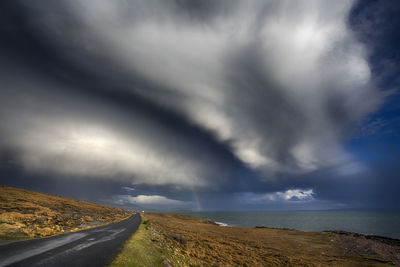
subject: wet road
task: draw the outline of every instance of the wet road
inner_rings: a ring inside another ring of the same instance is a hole
[[[138,229],[141,219],[138,213],[127,219],[117,223],[105,226],[73,233],[65,234],[49,238],[35,239],[0,245],[0,266],[72,266],[76,267],[81,266],[106,266],[117,255],[125,241]]]

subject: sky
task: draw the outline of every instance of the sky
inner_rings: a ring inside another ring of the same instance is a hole
[[[0,3],[0,183],[48,193],[136,209],[179,210],[301,210],[352,209],[398,210],[400,201],[400,49],[400,2],[395,0],[332,1],[308,0],[225,0],[118,0],[34,1],[5,0]]]

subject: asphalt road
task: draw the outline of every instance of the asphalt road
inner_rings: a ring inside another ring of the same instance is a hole
[[[135,214],[128,219],[120,222],[105,226],[68,234],[59,235],[54,237],[21,241],[0,245],[0,266],[55,266],[59,267],[66,266],[72,267],[85,266],[106,266],[117,255],[125,241],[138,229],[141,219],[139,214]]]

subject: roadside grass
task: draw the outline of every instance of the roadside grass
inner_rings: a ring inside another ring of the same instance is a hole
[[[147,266],[168,266],[168,264],[175,266],[189,266],[188,262],[184,255],[179,253],[172,248],[161,247],[156,241],[157,237],[154,237],[154,234],[151,228],[151,223],[142,215],[142,222],[137,231],[133,234],[131,238],[125,242],[121,252],[108,267]]]

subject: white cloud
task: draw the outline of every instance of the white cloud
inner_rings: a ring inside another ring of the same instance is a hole
[[[0,121],[7,122],[2,124],[0,146],[15,151],[16,156],[13,160],[28,170],[37,173],[50,173],[55,176],[68,176],[85,177],[95,179],[109,179],[118,180],[134,184],[173,185],[184,187],[198,187],[211,186],[219,183],[215,179],[211,182],[207,180],[216,161],[212,161],[205,157],[199,160],[197,155],[207,153],[206,148],[192,149],[193,143],[187,139],[178,137],[175,132],[141,114],[130,113],[128,117],[126,113],[113,110],[109,105],[104,105],[84,98],[80,98],[54,90],[50,93],[44,89],[52,88],[48,83],[30,79],[31,83],[28,90],[18,95],[18,90],[2,90],[0,94],[7,97],[8,101],[0,106]],[[17,89],[25,89],[27,85],[14,83]],[[44,94],[47,99],[46,105],[42,104]]]
[[[277,192],[276,195],[277,196],[282,199],[287,200],[296,200],[294,199],[301,200],[312,200],[313,198],[313,194],[314,194],[312,189],[306,190],[295,189],[291,189],[284,192]]]
[[[121,189],[126,191],[129,192],[137,190],[136,189],[132,187],[123,186],[125,187],[121,187]]]
[[[283,192],[278,191],[273,193],[259,194],[249,193],[244,196],[245,200],[250,203],[261,203],[276,202],[280,202],[285,201],[283,202],[292,201],[311,201],[315,200],[314,195],[313,189],[301,190],[303,189],[290,189]]]
[[[23,134],[25,138],[19,138],[15,143],[19,150],[24,151],[22,162],[26,168],[42,172],[49,171],[69,175],[92,177],[111,177],[131,180],[132,183],[166,184],[176,184],[184,186],[204,186],[206,181],[196,178],[197,167],[195,162],[186,160],[182,155],[169,153],[165,152],[149,140],[142,138],[133,139],[113,130],[98,126],[92,126],[76,121],[72,123],[55,123],[51,126],[46,125],[46,131],[30,131]]]
[[[177,208],[185,206],[192,203],[190,203],[178,200],[170,199],[164,196],[156,195],[143,195],[133,196],[135,197],[128,195],[117,195],[119,196],[114,196],[114,202],[118,204],[133,204],[145,207],[154,207],[173,208]]]

